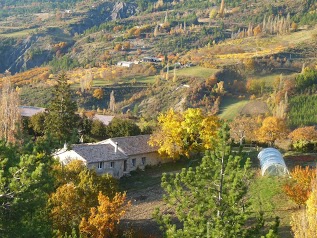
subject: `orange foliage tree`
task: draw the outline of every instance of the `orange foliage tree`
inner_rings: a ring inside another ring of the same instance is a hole
[[[317,218],[316,220],[317,214],[317,183],[316,176],[315,178],[312,182],[312,191],[306,203],[306,207],[305,210],[301,210],[293,215],[292,217],[291,224],[293,233],[295,238],[304,238],[317,237]]]
[[[296,204],[301,205],[305,204],[311,192],[312,187],[311,185],[312,181],[316,178],[316,171],[312,169],[310,169],[307,165],[305,168],[299,167],[301,166],[296,166],[293,171],[292,170],[290,174],[292,179],[283,186],[283,190],[288,197],[293,200]]]
[[[240,116],[234,119],[230,124],[230,135],[235,141],[240,143],[240,145],[242,145],[244,140],[253,141],[254,141],[256,137],[255,133],[259,128],[259,123],[257,122],[257,118],[254,117]]]
[[[95,89],[93,93],[93,97],[94,97],[98,99],[102,99],[104,95],[103,89],[102,88],[99,88]]]
[[[56,165],[54,171],[56,178],[57,188],[56,192],[52,193],[49,200],[50,214],[52,221],[52,227],[56,230],[57,234],[62,235],[66,232],[70,234],[74,229],[77,230],[82,218],[89,216],[89,208],[92,207],[97,206],[98,202],[98,195],[100,191],[112,198],[114,196],[117,189],[117,181],[109,175],[97,175],[95,171],[89,169],[84,165],[82,161],[75,160],[66,165]]]
[[[289,138],[292,140],[293,146],[295,149],[304,150],[306,149],[309,143],[313,143],[317,141],[317,131],[315,127],[313,126],[307,126],[305,127],[297,128],[289,134]]]
[[[81,234],[85,237],[101,238],[114,237],[116,232],[117,224],[119,224],[121,217],[123,216],[130,205],[130,201],[126,202],[126,193],[120,194],[122,193],[117,193],[112,200],[107,196],[103,195],[100,191],[98,197],[99,207],[92,207],[90,210],[90,215],[88,219],[83,217],[79,227]]]
[[[284,137],[287,129],[286,128],[285,121],[282,119],[275,117],[270,116],[264,119],[262,125],[258,131],[257,132],[258,141],[268,143],[272,146],[274,144],[275,140],[280,139]]]
[[[74,183],[68,183],[70,184],[65,184],[57,188],[56,192],[52,194],[52,195],[49,201],[52,208],[50,214],[53,221],[53,227],[57,230],[58,234],[63,235],[66,231],[70,233],[73,229],[77,227],[83,215],[86,214],[86,208],[84,203]]]

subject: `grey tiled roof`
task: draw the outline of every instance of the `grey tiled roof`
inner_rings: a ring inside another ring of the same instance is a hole
[[[89,163],[99,162],[106,161],[112,161],[116,160],[125,159],[128,157],[118,150],[116,154],[115,151],[115,147],[109,144],[75,144],[77,145],[72,145],[72,150],[74,151],[81,156]]]
[[[30,117],[38,113],[46,111],[45,110],[45,108],[36,107],[30,106],[20,106],[19,109],[20,107],[21,116],[28,117]]]
[[[47,109],[45,108],[30,106],[19,106],[20,110],[22,116],[27,117],[31,117],[36,114],[42,112],[43,112]],[[95,114],[93,117],[93,120],[98,120],[102,122],[103,124],[107,126],[113,120],[114,116],[104,115]]]
[[[113,120],[114,116],[110,116],[104,115],[95,114],[93,118],[94,120],[98,120],[100,121],[105,125],[109,125],[112,120]]]
[[[159,147],[152,147],[148,144],[149,138],[150,140],[150,135],[137,135],[139,136],[119,137],[115,138],[111,138],[105,141],[101,142],[102,143],[106,143],[110,140],[114,142],[114,143],[118,143],[118,147],[128,156],[141,154],[146,153],[157,152],[158,148]]]

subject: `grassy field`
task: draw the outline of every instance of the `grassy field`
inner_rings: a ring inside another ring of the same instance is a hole
[[[274,85],[274,81],[278,78],[282,76],[282,78],[286,79],[286,78],[295,76],[296,75],[298,74],[296,73],[292,74],[286,74],[288,75],[280,74],[274,74],[262,76],[256,76],[252,78],[261,82],[265,82],[266,87],[273,87]]]
[[[251,206],[252,211],[256,213],[261,211],[264,212],[264,217],[266,221],[271,225],[276,217],[279,217],[280,223],[279,229],[279,233],[280,237],[285,238],[289,238],[293,237],[291,230],[290,224],[292,213],[298,209],[295,203],[294,203],[285,195],[281,189],[285,181],[285,178],[275,177],[262,177],[258,174],[251,182],[249,189],[249,193]]]
[[[18,37],[22,37],[27,35],[35,31],[33,30],[35,29],[27,29],[25,30],[19,31],[10,33],[2,34],[0,34],[0,36],[5,37],[11,37],[13,38]]]
[[[230,120],[237,116],[242,108],[250,101],[246,100],[241,100],[234,98],[227,97],[223,99],[220,106],[220,112],[219,117],[223,119]]]
[[[209,77],[218,71],[218,69],[206,68],[198,66],[194,66],[194,67],[185,68],[177,70],[176,72],[177,76],[189,76],[198,77],[207,78]]]

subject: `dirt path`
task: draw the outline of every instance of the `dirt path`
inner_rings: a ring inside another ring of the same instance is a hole
[[[163,191],[158,183],[157,185],[149,187],[143,190],[135,191],[127,193],[129,199],[132,203],[132,205],[128,212],[125,215],[121,223],[126,227],[132,227],[137,230],[142,230],[145,237],[162,237],[162,234],[159,228],[159,226],[153,218],[153,214],[156,207],[160,207],[160,209],[165,209],[164,202],[163,204],[162,197]]]
[[[161,187],[161,180],[162,172],[165,172],[163,168],[156,170],[157,169],[152,170],[150,169],[128,178],[124,182],[126,188],[127,185],[127,198],[131,201],[132,205],[125,215],[121,221],[121,224],[126,231],[129,228],[136,230],[142,231],[142,237],[146,237],[159,238],[163,237],[162,233],[160,230],[159,226],[153,217],[153,214],[156,208],[159,207],[161,211],[166,212],[167,208],[162,199],[164,191]],[[174,170],[169,168],[169,173],[180,172],[179,168]]]

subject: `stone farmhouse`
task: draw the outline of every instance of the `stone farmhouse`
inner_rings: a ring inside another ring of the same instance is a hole
[[[61,163],[66,164],[73,160],[80,160],[84,162],[88,168],[93,169],[99,174],[107,173],[117,178],[120,178],[139,168],[143,170],[147,165],[150,166],[159,164],[169,161],[165,159],[163,161],[158,154],[158,149],[147,144],[151,135],[140,135],[136,136],[112,138],[97,143],[81,144],[76,144],[71,146],[71,150],[65,147],[54,154],[54,157],[59,159]]]

